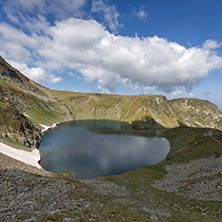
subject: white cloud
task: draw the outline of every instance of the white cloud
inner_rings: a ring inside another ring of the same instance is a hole
[[[184,87],[188,92],[198,83],[209,74],[212,70],[222,68],[222,58],[213,51],[212,47],[206,47],[206,43],[201,47],[196,47],[186,48],[175,42],[170,42],[167,40],[156,36],[139,39],[139,37],[125,37],[118,35],[114,35],[107,31],[104,26],[93,20],[86,20],[70,18],[65,20],[59,21],[53,26],[48,26],[47,31],[43,28],[40,34],[34,33],[29,36],[21,31],[6,25],[0,26],[0,39],[1,47],[0,51],[9,59],[15,60],[15,53],[19,52],[18,61],[21,63],[32,63],[41,68],[42,70],[38,70],[39,76],[49,75],[49,81],[55,77],[50,77],[50,74],[41,73],[43,69],[53,72],[53,70],[61,70],[65,68],[73,69],[82,74],[83,78],[88,82],[97,80],[100,87],[113,91],[120,85],[130,88],[140,87],[145,90],[154,89],[161,90],[178,96],[180,92],[180,87]],[[32,69],[32,78],[36,78],[34,74],[36,70]],[[21,60],[22,53],[24,53],[25,60]],[[16,45],[17,49],[11,46]]]
[[[196,95],[194,93],[190,92],[188,93],[189,97],[194,97]]]
[[[11,65],[17,69],[22,73],[24,74],[29,78],[39,83],[49,82],[54,84],[64,80],[60,77],[56,77],[52,74],[50,74],[46,73],[46,71],[40,67],[34,67],[30,68],[26,65],[28,64],[19,63],[9,60],[11,61],[8,61]]]
[[[21,31],[5,23],[0,23],[0,31],[1,39],[6,40],[8,42],[14,42],[18,44],[29,46],[35,44],[34,40]]]
[[[19,18],[18,20],[17,16],[15,16],[11,9],[5,6],[4,5],[3,10],[6,14],[9,19],[10,20],[14,23],[18,24],[19,22]]]
[[[182,93],[182,91],[178,89],[174,89],[176,90],[170,92],[170,95],[173,96],[180,96]]]
[[[45,9],[47,13],[48,8],[51,8],[50,13],[54,13],[57,17],[61,19],[68,18],[69,16],[82,17],[82,7],[85,5],[86,1],[87,0],[52,0],[54,1],[48,0],[47,2],[48,6]]]
[[[134,12],[134,13],[139,19],[144,20],[147,18],[148,14],[144,9],[144,7],[140,7],[138,11]]]
[[[37,18],[32,18],[26,19],[23,23],[23,27],[29,30],[29,32],[39,35],[44,34],[46,34],[48,29],[50,25],[46,20],[46,18],[44,16],[40,15],[38,15]]]
[[[100,93],[105,94],[109,94],[112,92],[106,88],[102,87],[103,86],[98,85],[98,89]]]
[[[208,40],[203,44],[203,48],[209,49],[213,49],[218,48],[221,46],[221,43],[216,42],[218,41],[212,40]]]
[[[154,86],[145,86],[147,87],[143,87],[143,94],[149,94],[157,88]]]
[[[8,0],[6,5],[6,9],[7,7],[12,8],[18,8],[23,10],[24,11],[31,11],[43,9],[46,5],[44,0],[28,0],[30,1],[24,0],[19,0],[15,1],[11,0]]]
[[[108,23],[110,30],[114,32],[115,33],[117,33],[118,28],[122,26],[119,22],[118,20],[119,16],[119,14],[115,6],[113,5],[111,5],[111,6],[107,4],[102,0],[93,0],[92,3],[92,8],[91,10],[94,14],[95,12],[103,15],[105,21]]]
[[[51,79],[50,82],[54,84],[55,84],[64,80],[62,77],[55,77]]]

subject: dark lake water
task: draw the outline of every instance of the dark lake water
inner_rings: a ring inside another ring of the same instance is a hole
[[[90,120],[86,121],[78,121],[70,123],[62,124],[47,133],[43,136],[43,141],[40,146],[40,150],[43,154],[41,165],[47,170],[54,172],[61,172],[66,170],[70,170],[75,172],[79,178],[91,178],[119,174],[130,170],[160,162],[165,158],[170,148],[169,143],[165,138],[155,137],[149,137],[143,136],[147,133],[132,128],[130,124],[114,121],[101,121]]]

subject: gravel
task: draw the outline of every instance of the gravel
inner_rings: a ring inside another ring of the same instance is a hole
[[[161,179],[156,181],[153,185],[154,188],[162,190],[168,192],[174,192],[180,195],[186,196],[191,198],[208,201],[222,201],[222,156],[214,159],[214,157],[207,159],[206,158],[195,160],[185,163],[175,163],[171,165],[166,165],[165,167],[167,174]]]

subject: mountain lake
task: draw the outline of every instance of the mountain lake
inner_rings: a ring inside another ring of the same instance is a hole
[[[134,130],[129,123],[107,120],[80,120],[71,122],[59,124],[59,126],[45,133],[39,148],[43,155],[40,163],[44,169],[54,172],[60,172],[68,170],[75,172],[79,178],[84,179],[118,174],[145,166],[155,164],[165,159],[170,149],[169,143],[165,138],[147,135],[145,130]]]

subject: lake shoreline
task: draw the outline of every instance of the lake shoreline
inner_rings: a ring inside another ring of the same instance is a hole
[[[166,156],[170,149],[169,142],[164,138],[156,135],[155,133],[151,136],[147,130],[139,130],[133,129],[130,123],[108,120],[77,120],[59,124],[59,127],[48,133],[44,134],[43,141],[40,145],[39,149],[43,155],[40,162],[43,168],[56,173],[68,170],[77,173],[78,177],[84,179],[111,175],[112,174],[119,174],[141,167],[156,164],[166,158]],[[89,165],[93,172],[87,172],[86,168]],[[80,172],[85,170],[89,176],[83,176],[84,173]],[[102,172],[98,174],[94,171]],[[111,170],[111,173],[106,173]]]

